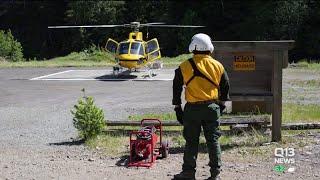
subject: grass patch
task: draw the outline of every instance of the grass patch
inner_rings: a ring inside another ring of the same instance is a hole
[[[34,61],[20,62],[0,62],[0,68],[21,68],[30,67],[37,68],[44,67],[48,68],[59,67],[98,67],[111,66],[113,65],[105,62],[87,61],[78,61],[74,60],[66,61],[51,61],[53,60],[38,61],[32,60]]]
[[[110,66],[114,64],[114,61],[112,55],[104,51],[100,50],[94,50],[90,51],[86,50],[85,51],[79,52],[75,52],[71,53],[68,55],[63,57],[59,57],[48,60],[32,60],[21,62],[16,62],[0,61],[0,67],[3,68],[24,67],[93,67],[106,66]]]
[[[164,64],[165,65],[169,67],[173,67],[181,65],[179,64],[181,63],[186,60],[187,60],[192,57],[192,54],[184,54],[174,57],[163,57],[159,60],[162,61]]]
[[[309,63],[308,61],[304,59],[305,60],[302,60],[295,64],[296,67],[305,69],[320,70],[320,63],[311,61]]]
[[[41,60],[31,59],[27,61],[19,62],[9,62],[4,59],[0,59],[0,68],[31,67],[97,67],[114,66],[114,57],[110,54],[103,50],[102,50],[95,46],[93,46],[86,50],[79,52],[73,52],[68,55],[60,57],[53,58],[49,60]],[[192,57],[192,53],[188,54],[182,54],[175,57],[163,57],[159,60],[164,63],[165,66],[170,67],[175,67],[180,65],[180,63]],[[320,63],[312,62],[308,62],[306,59],[294,64],[293,68],[309,69],[316,70],[320,70]]]
[[[293,122],[320,122],[320,105],[314,104],[309,104],[305,105],[299,104],[289,103],[285,103],[287,104],[283,104],[283,108],[282,112],[283,120],[284,123]]]
[[[311,80],[297,80],[291,81],[288,83],[292,86],[305,87],[315,88],[319,88],[320,86],[320,80],[313,79]]]
[[[106,132],[105,134],[100,135],[95,138],[87,140],[85,144],[92,149],[95,149],[101,151],[107,155],[118,155],[120,156],[125,154],[128,152],[128,148],[129,140],[128,135],[122,134],[124,135],[115,135],[111,133]]]
[[[105,51],[101,50],[94,50],[90,51],[84,50],[86,51],[78,52],[73,52],[66,56],[62,57],[57,57],[50,60],[55,61],[88,61],[99,62],[114,63],[114,58],[112,55]]]
[[[149,118],[153,119],[168,120],[176,120],[176,116],[174,112],[170,113],[153,113],[139,114],[127,116],[129,120],[139,121],[143,119],[147,119]],[[247,112],[245,113],[225,114],[220,118],[224,119],[228,119],[233,117],[244,118],[249,117],[247,118],[252,118],[259,117],[264,116],[262,117],[270,116],[270,114],[266,114],[251,112]]]
[[[93,47],[86,50],[79,52],[73,52],[68,55],[62,57],[58,57],[47,60],[41,60],[31,59],[27,61],[15,62],[9,62],[4,59],[0,59],[0,68],[11,68],[34,67],[99,67],[112,66],[115,64],[114,57],[110,54],[103,50],[99,50],[97,47]],[[169,67],[178,66],[182,61],[186,60],[192,56],[192,54],[185,54],[175,57],[163,57],[160,59],[165,65]]]
[[[132,115],[128,116],[129,121],[130,120],[139,121],[143,119],[147,119],[151,118],[152,119],[169,120],[175,120],[176,118],[176,117],[175,113],[164,113],[160,114],[152,113],[145,113],[147,114],[142,114]]]
[[[271,136],[254,130],[250,132],[245,132],[239,135],[222,135],[219,140],[222,150],[226,157],[231,156],[245,158],[249,157],[260,158],[270,158],[273,154],[274,148],[279,147],[287,147],[302,148],[315,142],[309,135],[313,132],[319,133],[319,130],[307,131],[283,131],[283,140],[279,143],[270,143]],[[109,127],[105,132],[94,139],[91,139],[86,142],[86,145],[93,149],[95,149],[109,156],[116,156],[118,157],[129,154],[129,131],[136,130],[140,127],[112,127],[112,129]],[[182,135],[182,127],[165,127],[164,134],[164,140],[169,140],[170,144],[171,152],[182,154],[184,149],[185,141]],[[203,132],[200,137],[199,153],[203,154],[207,153],[207,149]]]
[[[245,158],[251,157],[267,159],[273,156],[273,152],[275,148],[280,147],[285,147],[302,148],[306,146],[310,145],[314,143],[314,139],[309,137],[310,133],[315,132],[320,133],[316,130],[306,131],[283,131],[283,135],[282,142],[276,143],[271,143],[271,136],[255,130],[249,132],[245,132],[239,135],[225,135],[221,136],[219,140],[221,147],[223,153],[228,157],[233,156]],[[185,141],[182,136],[174,136],[176,137],[171,137],[172,147],[184,147]],[[207,149],[204,136],[201,134],[200,138],[199,153],[207,153]]]
[[[284,103],[283,106],[282,113],[283,119],[283,123],[300,122],[320,122],[320,105],[314,104],[305,104],[307,105],[302,104],[288,103]],[[163,120],[175,120],[176,118],[175,113],[158,113],[160,114],[152,113],[147,113],[145,114],[131,115],[127,118],[130,120],[139,121],[146,118],[151,118]],[[240,117],[248,117],[253,118],[256,116],[271,116],[268,114],[259,114],[261,115],[250,114],[244,113],[246,114],[227,114],[222,116],[221,118],[224,119],[232,118],[233,116]],[[229,129],[227,128],[221,127],[224,129]]]
[[[320,105],[314,104],[302,104],[288,103],[284,103],[283,106],[282,113],[283,119],[283,123],[302,122],[320,122]],[[145,118],[153,118],[163,120],[175,120],[176,118],[175,113],[158,113],[160,114],[152,113],[148,113],[146,114],[132,115],[127,118],[130,120],[139,121]],[[231,118],[234,116],[239,117],[247,117],[254,118],[255,116],[254,114],[226,114],[221,117],[222,119],[226,119]],[[267,114],[261,114],[256,116],[267,116],[271,116]],[[227,128],[222,127],[226,130]]]

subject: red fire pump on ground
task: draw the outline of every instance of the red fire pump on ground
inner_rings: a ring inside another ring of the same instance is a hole
[[[132,131],[130,134],[130,154],[128,166],[145,167],[151,167],[157,158],[161,157],[162,158],[167,158],[169,149],[168,142],[163,142],[163,133],[162,124],[160,120],[156,119],[142,119],[141,122],[141,126],[140,130],[136,131]]]

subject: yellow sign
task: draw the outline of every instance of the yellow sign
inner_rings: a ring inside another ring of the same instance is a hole
[[[235,52],[234,55],[233,70],[238,71],[254,71],[256,67],[255,61],[255,57],[253,53],[251,52]]]

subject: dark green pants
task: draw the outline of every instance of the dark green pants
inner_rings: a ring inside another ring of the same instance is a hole
[[[218,140],[220,136],[219,128],[219,124],[220,110],[218,105],[214,104],[202,104],[196,105],[186,103],[184,110],[183,123],[184,127],[183,131],[183,135],[186,141],[184,155],[183,159],[184,161],[182,169],[185,171],[195,171],[198,152],[199,141],[199,137],[201,132],[201,126],[203,129],[209,155],[209,165],[211,168],[211,172],[213,173],[220,170],[221,164],[221,152],[220,145]]]

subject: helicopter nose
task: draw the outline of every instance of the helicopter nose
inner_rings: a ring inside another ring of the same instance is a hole
[[[118,58],[121,60],[136,61],[137,61],[141,58],[143,57],[143,56],[135,54],[121,54],[123,55],[119,55]]]

